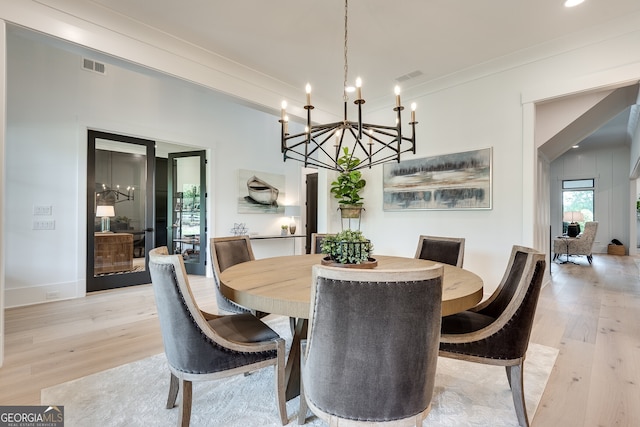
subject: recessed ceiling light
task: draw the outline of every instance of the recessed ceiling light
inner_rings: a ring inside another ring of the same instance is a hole
[[[579,145],[574,145],[571,147],[575,149],[579,148]]]
[[[564,6],[567,7],[573,7],[578,5],[584,2],[584,0],[565,0],[564,2]]]

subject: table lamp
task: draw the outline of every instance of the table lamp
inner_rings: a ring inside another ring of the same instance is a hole
[[[98,205],[96,209],[96,217],[101,217],[101,232],[105,233],[106,232],[110,232],[110,217],[115,217],[115,211],[114,206],[108,205]]]
[[[290,220],[289,228],[290,234],[294,235],[297,227],[294,217],[299,217],[300,215],[300,206],[285,206],[285,216],[287,216],[291,217],[291,222]]]
[[[568,211],[563,213],[563,221],[569,223],[569,226],[567,228],[567,234],[571,237],[576,237],[580,232],[580,226],[578,222],[584,222],[584,215],[579,211]]]

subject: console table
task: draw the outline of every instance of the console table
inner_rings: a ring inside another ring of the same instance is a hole
[[[252,240],[271,239],[284,239],[293,238],[306,237],[305,235],[299,234],[300,235],[296,234],[290,235],[292,234],[288,234],[286,235],[254,235],[250,236],[251,241]]]
[[[294,244],[293,250],[294,256],[296,253],[296,247],[295,238],[304,238],[307,236],[303,234],[287,234],[285,235],[256,235],[250,236],[250,240],[265,240],[288,239],[293,239],[293,246]]]

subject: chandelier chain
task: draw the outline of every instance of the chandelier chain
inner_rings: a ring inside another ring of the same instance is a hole
[[[345,7],[344,30],[344,78],[343,91],[344,101],[348,100],[348,98],[346,90],[347,86],[348,70],[348,0],[345,0]]]

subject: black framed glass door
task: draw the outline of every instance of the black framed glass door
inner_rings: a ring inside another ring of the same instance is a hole
[[[147,254],[152,249],[154,240],[154,187],[155,141],[97,131],[88,130],[87,196],[87,270],[86,279],[88,292],[141,284],[150,283]]]
[[[168,157],[168,192],[167,241],[170,253],[182,254],[185,264],[186,271],[190,274],[205,275],[206,265],[206,151],[192,151],[190,152],[170,153]]]

